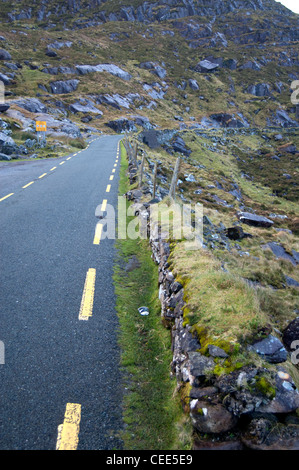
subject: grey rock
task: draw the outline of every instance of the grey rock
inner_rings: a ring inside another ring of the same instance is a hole
[[[203,60],[199,62],[196,67],[195,70],[199,72],[204,73],[212,72],[219,68],[219,64],[211,62],[212,61],[207,60]]]
[[[4,49],[0,49],[0,60],[11,60],[12,58],[9,52]]]
[[[85,99],[81,99],[76,102],[70,105],[69,108],[71,112],[76,113],[80,112],[83,113],[91,113],[99,115],[103,114],[100,110],[96,108],[91,100]]]
[[[3,132],[0,132],[0,151],[5,154],[10,155],[13,153],[17,150],[17,146],[14,140],[9,136]]]
[[[239,240],[244,238],[245,236],[243,229],[239,226],[233,226],[235,227],[230,227],[226,229],[226,233],[228,238],[232,240]]]
[[[79,74],[84,75],[88,73],[101,72],[107,72],[120,78],[126,81],[128,81],[132,78],[130,74],[119,67],[113,64],[99,64],[97,65],[78,65],[77,64],[76,69]]]
[[[269,247],[273,253],[277,258],[281,258],[289,261],[294,265],[298,264],[297,263],[295,258],[286,252],[282,245],[279,244],[275,242],[270,242],[263,246],[265,247]]]
[[[287,286],[292,287],[299,287],[299,282],[294,279],[293,278],[289,276],[285,276],[285,281],[286,279]]]
[[[285,413],[290,413],[295,411],[299,406],[299,393],[291,377],[285,370],[281,369],[276,375],[275,380],[275,391],[276,389],[275,397],[270,402],[259,407],[258,412],[263,413],[272,413],[276,414]]]
[[[213,357],[225,358],[229,357],[227,353],[222,349],[221,348],[214,345],[208,345],[208,350],[210,355]]]
[[[111,128],[112,129],[117,133],[122,133],[126,131],[130,132],[132,131],[136,131],[137,129],[133,120],[130,120],[126,118],[122,118],[112,121],[108,121],[105,125]]]
[[[204,356],[198,352],[190,352],[189,355],[189,366],[190,374],[194,377],[196,378],[205,376],[207,372],[213,370],[215,366],[214,360],[211,358]]]
[[[57,52],[52,49],[49,47],[47,47],[45,54],[49,57],[57,57]]]
[[[50,82],[51,92],[54,94],[65,94],[70,93],[76,90],[78,86],[79,82],[79,80],[73,79],[74,80],[60,81]]]
[[[11,106],[7,103],[0,103],[0,112],[4,112],[8,110],[10,107]]]
[[[269,335],[264,339],[248,347],[248,349],[255,352],[268,362],[271,363],[279,363],[287,361],[287,352],[284,346],[279,339],[273,336],[274,335]]]
[[[188,174],[190,175],[185,175],[185,181],[190,182],[196,182],[196,179],[193,174]]]
[[[259,83],[261,84],[251,85],[246,89],[247,94],[248,93],[254,95],[258,97],[263,97],[272,95],[271,94],[269,85],[264,83]]]
[[[192,90],[199,90],[199,86],[197,81],[194,79],[189,79],[189,85]]]
[[[213,405],[204,401],[196,400],[191,400],[190,405],[190,415],[193,425],[199,432],[203,433],[207,433],[220,434],[229,431],[233,429],[237,423],[238,419],[223,406],[224,405],[218,404]]]
[[[145,144],[152,149],[159,148],[161,145],[157,138],[157,132],[153,130],[150,130],[143,132],[142,139]]]
[[[159,64],[152,62],[143,62],[139,64],[140,69],[141,68],[146,69],[155,74],[160,78],[163,79],[166,77],[166,70],[159,65]]]
[[[251,213],[247,212],[238,212],[237,215],[238,219],[243,223],[254,226],[266,227],[267,228],[272,227],[273,223],[274,222],[268,219],[268,218]]]
[[[0,79],[4,84],[5,85],[9,85],[11,82],[11,78],[7,75],[3,73],[0,73]]]
[[[10,156],[3,153],[0,153],[0,160],[4,160],[8,161],[12,159],[11,158]]]
[[[26,98],[28,99],[23,99],[13,100],[13,103],[22,108],[30,112],[37,113],[45,113],[47,112],[47,108],[39,99],[35,98]]]
[[[54,42],[48,45],[48,48],[54,49],[58,49],[58,50],[64,47],[66,47],[70,48],[72,45],[73,44],[72,41],[54,41]]]

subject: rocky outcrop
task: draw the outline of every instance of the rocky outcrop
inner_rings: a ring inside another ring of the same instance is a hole
[[[128,81],[132,78],[130,74],[119,67],[113,64],[99,64],[97,65],[78,65],[76,66],[76,70],[80,75],[84,75],[89,73],[102,72],[106,72],[116,76],[126,81]]]
[[[90,113],[95,114],[101,117],[103,113],[98,109],[95,107],[94,103],[90,100],[81,98],[77,101],[69,106],[70,111],[74,113]]]
[[[30,112],[35,113],[45,113],[47,112],[47,108],[39,99],[35,98],[28,98],[24,99],[13,100],[9,103],[12,103]]]
[[[135,124],[133,120],[130,120],[126,118],[122,118],[115,120],[106,122],[106,126],[107,126],[114,130],[116,133],[120,134],[125,132],[129,132],[136,131],[137,129]]]
[[[56,21],[63,21],[66,15],[84,15],[85,19],[78,16],[75,22],[75,27],[82,28],[111,21],[136,21],[146,23],[155,21],[159,22],[167,20],[176,20],[197,15],[201,17],[207,17],[212,19],[216,14],[223,15],[233,12],[237,12],[240,9],[245,8],[251,12],[255,12],[271,10],[271,6],[267,2],[259,0],[236,0],[233,2],[222,2],[218,0],[212,3],[201,0],[187,0],[183,1],[169,0],[158,0],[152,3],[144,1],[136,5],[117,5],[111,10],[107,11],[105,3],[97,0],[92,1],[84,5],[76,0],[71,0],[54,6],[44,4],[30,7],[25,7],[21,10],[17,12],[14,8],[6,14],[7,21],[14,21],[35,18],[39,21],[52,18]],[[275,8],[276,13],[282,17],[287,16],[287,10],[279,4]],[[265,33],[268,31],[261,31]]]

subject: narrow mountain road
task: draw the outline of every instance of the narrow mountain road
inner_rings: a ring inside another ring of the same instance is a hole
[[[121,445],[116,433],[121,427],[121,406],[122,396],[117,337],[118,325],[112,276],[113,272],[114,240],[97,241],[95,211],[97,206],[108,203],[117,207],[119,163],[119,136],[103,136],[93,140],[88,148],[66,158],[39,161],[29,165],[11,165],[0,168],[0,218],[1,228],[0,261],[0,339],[5,351],[5,363],[0,365],[0,449],[18,450],[95,449],[119,449]]]

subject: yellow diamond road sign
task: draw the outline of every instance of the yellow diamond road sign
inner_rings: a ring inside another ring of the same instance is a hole
[[[47,131],[47,125],[46,121],[36,121],[36,131],[40,132],[41,131],[45,131],[43,132]]]

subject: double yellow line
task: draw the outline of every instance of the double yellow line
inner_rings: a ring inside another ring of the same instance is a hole
[[[67,403],[64,418],[64,422],[58,428],[58,434],[56,448],[58,450],[76,450],[79,442],[79,435],[81,416],[81,405],[76,403]],[[79,314],[79,320],[87,320],[92,316],[93,310],[96,275],[96,269],[92,268],[87,270]],[[93,244],[99,245],[100,243],[103,225],[98,223],[96,227]],[[107,199],[104,199],[101,206],[101,211],[104,212],[107,206]],[[118,145],[116,162],[114,166],[116,168],[118,160],[119,147]],[[114,168],[110,177],[110,181],[112,181],[115,172]],[[111,185],[107,185],[106,192],[110,192]]]

